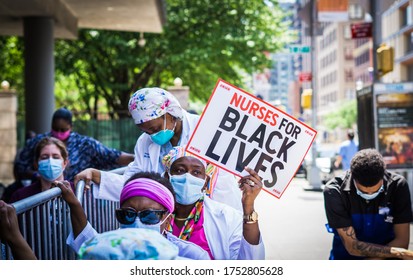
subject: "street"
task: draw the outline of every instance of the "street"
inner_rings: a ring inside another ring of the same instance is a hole
[[[259,215],[260,228],[266,249],[266,259],[271,260],[328,260],[333,234],[327,232],[325,225],[327,221],[325,216],[323,196],[322,192],[303,190],[309,184],[305,179],[299,178],[295,178],[288,187],[280,200],[263,191],[259,195],[256,200],[256,210]],[[413,249],[413,224],[410,225],[410,244],[409,249]]]
[[[262,191],[256,201],[256,209],[260,219],[260,227],[266,248],[266,259],[273,260],[321,260],[328,259],[332,238],[332,234],[328,233],[325,227],[326,221],[324,210],[323,197],[322,192],[305,191],[303,186],[308,183],[305,179],[295,178],[288,187],[280,199]]]

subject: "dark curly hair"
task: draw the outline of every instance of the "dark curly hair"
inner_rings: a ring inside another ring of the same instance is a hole
[[[375,185],[383,178],[385,170],[385,164],[382,155],[375,149],[363,149],[356,153],[352,159],[350,168],[352,176],[357,182],[366,187],[370,187]]]
[[[63,119],[64,120],[71,125],[72,125],[72,116],[73,116],[71,111],[66,108],[58,108],[54,113],[52,117],[52,124],[55,120],[59,119]]]

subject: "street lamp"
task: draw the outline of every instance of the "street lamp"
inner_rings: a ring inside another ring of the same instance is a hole
[[[144,47],[146,43],[146,40],[144,39],[143,32],[140,33],[140,38],[138,42],[138,44],[140,47]]]
[[[10,89],[10,85],[8,81],[5,80],[1,82],[1,87],[4,91],[8,91]]]
[[[182,79],[178,77],[174,79],[174,86],[177,87],[182,87],[183,83]]]

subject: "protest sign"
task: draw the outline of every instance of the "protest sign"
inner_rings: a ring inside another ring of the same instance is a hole
[[[254,169],[263,180],[263,189],[279,199],[291,181],[315,138],[317,131],[282,111],[249,93],[230,84],[220,79],[217,83],[213,92],[186,147],[189,152],[224,169],[240,177],[249,175],[244,169],[245,165]]]

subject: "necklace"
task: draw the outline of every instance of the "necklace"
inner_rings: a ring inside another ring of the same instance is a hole
[[[175,216],[174,219],[175,220],[180,221],[184,221],[188,218],[179,218]]]

